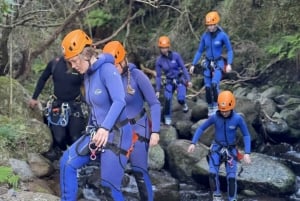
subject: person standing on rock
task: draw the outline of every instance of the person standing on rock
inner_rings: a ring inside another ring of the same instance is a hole
[[[67,33],[62,42],[62,46],[65,59],[70,63],[71,67],[81,74],[84,74],[84,81],[86,100],[91,109],[88,125],[86,128],[86,134],[80,138],[65,151],[60,161],[60,183],[61,201],[73,201],[77,200],[78,183],[77,180],[77,170],[92,161],[98,160],[100,168],[100,183],[105,194],[109,200],[120,201],[125,201],[121,189],[122,180],[132,144],[132,139],[133,133],[127,117],[125,107],[126,103],[122,80],[120,75],[114,65],[114,59],[112,55],[108,54],[99,54],[92,46],[92,41],[86,33],[79,29]]]
[[[209,182],[213,197],[213,201],[220,201],[222,200],[220,188],[219,175],[218,177],[220,165],[224,162],[226,167],[228,196],[229,201],[237,201],[237,183],[236,179],[238,156],[238,151],[236,147],[236,138],[237,136],[236,131],[239,127],[243,135],[244,143],[244,149],[245,153],[243,159],[247,165],[251,163],[250,155],[251,149],[251,138],[245,121],[242,116],[234,111],[236,101],[234,95],[229,91],[224,91],[219,94],[217,102],[219,110],[215,114],[211,116],[201,125],[196,130],[191,143],[187,151],[191,153],[195,151],[195,145],[200,137],[209,126],[214,125],[215,127],[215,137],[211,145],[208,157],[209,169]]]
[[[200,63],[203,68],[204,82],[206,94],[206,99],[208,106],[208,116],[210,116],[217,111],[217,99],[219,91],[219,86],[222,76],[222,72],[231,72],[231,65],[233,61],[233,52],[232,48],[231,43],[228,36],[220,26],[218,26],[220,19],[218,12],[212,11],[207,14],[205,18],[205,23],[207,27],[207,31],[201,36],[200,43],[197,51],[194,56],[190,69],[190,73],[193,74],[195,66],[201,57],[202,54],[205,50],[205,59]],[[227,50],[227,54],[226,65],[225,60],[222,55],[224,46]]]
[[[165,36],[161,36],[158,41],[158,46],[160,50],[160,56],[156,60],[155,66],[156,74],[156,94],[158,98],[160,94],[161,85],[162,81],[162,73],[164,73],[166,77],[164,89],[164,97],[165,101],[164,106],[164,119],[166,125],[171,125],[172,121],[171,117],[172,109],[172,100],[175,90],[177,90],[177,99],[179,104],[183,106],[183,112],[188,112],[189,108],[186,102],[186,93],[187,87],[191,87],[192,85],[190,76],[185,66],[182,58],[179,53],[170,50],[171,43],[169,37]]]
[[[29,107],[34,108],[39,104],[38,97],[42,91],[48,79],[52,76],[53,84],[53,93],[47,104],[47,107],[44,112],[44,116],[51,131],[53,138],[53,142],[52,149],[48,152],[44,155],[51,160],[57,159],[61,156],[60,152],[65,150],[80,137],[85,128],[88,114],[88,109],[84,101],[83,95],[81,92],[81,88],[83,85],[83,76],[76,72],[69,71],[67,64],[63,56],[61,56],[50,61],[41,75],[36,85],[32,98],[29,102]]]
[[[115,66],[121,75],[126,96],[125,98],[126,102],[126,110],[128,114],[128,118],[135,134],[137,139],[135,143],[129,159],[138,188],[140,196],[140,200],[147,201],[153,201],[154,199],[151,180],[148,171],[148,155],[149,145],[152,146],[157,145],[159,141],[160,125],[161,112],[160,103],[156,95],[153,87],[148,77],[132,63],[128,63],[126,55],[126,51],[122,44],[118,41],[111,41],[104,46],[103,53],[108,53],[113,55],[115,59]],[[144,103],[148,103],[150,110],[150,119],[148,116],[145,108],[144,107]]]

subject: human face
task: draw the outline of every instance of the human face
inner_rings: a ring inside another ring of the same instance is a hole
[[[69,64],[70,63],[71,68],[76,70],[77,71],[81,74],[83,74],[88,70],[89,66],[89,65],[88,61],[85,60],[82,55],[78,55],[76,56],[69,59],[68,60]]]
[[[227,111],[220,111],[221,115],[225,118],[226,118],[231,114],[231,110]]]
[[[217,29],[217,25],[215,24],[213,25],[207,25],[207,28],[209,32],[215,32]]]
[[[160,48],[161,55],[162,54],[166,56],[168,55],[169,49],[170,48],[166,47],[164,48]]]
[[[115,64],[115,66],[120,74],[124,73],[123,72],[123,69],[121,63],[117,63],[119,64]]]

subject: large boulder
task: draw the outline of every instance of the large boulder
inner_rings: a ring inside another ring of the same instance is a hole
[[[0,100],[1,98],[0,107],[0,138],[1,136],[0,145],[0,155],[2,164],[7,164],[9,157],[18,158],[25,158],[28,156],[23,153],[44,153],[49,150],[53,142],[52,135],[49,128],[43,121],[41,107],[33,110],[28,107],[28,102],[30,98],[29,93],[20,83],[13,79],[4,76],[0,76]]]
[[[203,158],[205,158],[208,153],[208,149],[205,145],[199,144],[197,145],[194,153],[188,153],[187,151],[189,144],[190,146],[190,141],[184,140],[176,140],[171,143],[168,147],[167,152],[168,157],[167,158],[170,171],[172,175],[180,181],[189,181],[192,174],[192,166]]]
[[[0,107],[1,105],[0,115],[8,116],[13,118],[18,117],[23,117],[24,119],[33,118],[40,120],[38,121],[43,121],[43,119],[41,109],[41,105],[35,109],[29,109],[28,107],[28,103],[31,98],[28,91],[16,80],[10,78],[5,76],[0,76],[0,100],[1,98]]]
[[[252,161],[251,165],[246,165],[243,163],[238,163],[238,174],[237,178],[238,186],[239,190],[243,189],[244,190],[246,189],[257,193],[258,194],[264,194],[268,193],[271,195],[283,195],[293,193],[295,190],[296,175],[289,168],[278,161],[274,160],[269,156],[257,153],[252,153],[251,156]],[[208,182],[209,170],[207,161],[204,157],[203,159],[193,166],[192,169],[193,176],[197,182],[207,184]],[[220,179],[223,189],[226,189],[226,173],[224,165],[221,165],[220,170]]]

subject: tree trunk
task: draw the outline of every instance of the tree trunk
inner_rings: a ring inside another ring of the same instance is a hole
[[[11,32],[12,29],[8,28],[7,29],[3,29],[1,38],[0,39],[0,76],[2,76],[8,74],[9,70],[8,65],[9,58],[8,51],[8,44],[9,36]]]

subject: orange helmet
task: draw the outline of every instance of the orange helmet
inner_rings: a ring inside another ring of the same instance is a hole
[[[219,12],[213,11],[212,11],[208,13],[205,18],[205,24],[208,25],[214,25],[218,23],[219,23],[220,19],[220,17],[218,13]]]
[[[170,41],[169,37],[165,36],[161,36],[159,39],[158,43],[158,47],[162,48],[166,48],[170,47]]]
[[[91,39],[85,32],[80,29],[78,29],[73,31],[72,31],[65,36],[61,44],[63,51],[63,52],[65,59],[68,59],[73,57],[81,53],[84,48],[85,47],[92,44],[92,40]]]
[[[221,92],[218,96],[218,109],[221,111],[228,111],[234,109],[236,102],[235,97],[232,92],[228,91],[225,91]]]
[[[113,55],[115,59],[115,64],[117,64],[124,60],[125,58],[126,52],[122,44],[118,41],[112,41],[108,43],[104,46],[103,51],[103,53],[108,53]]]

